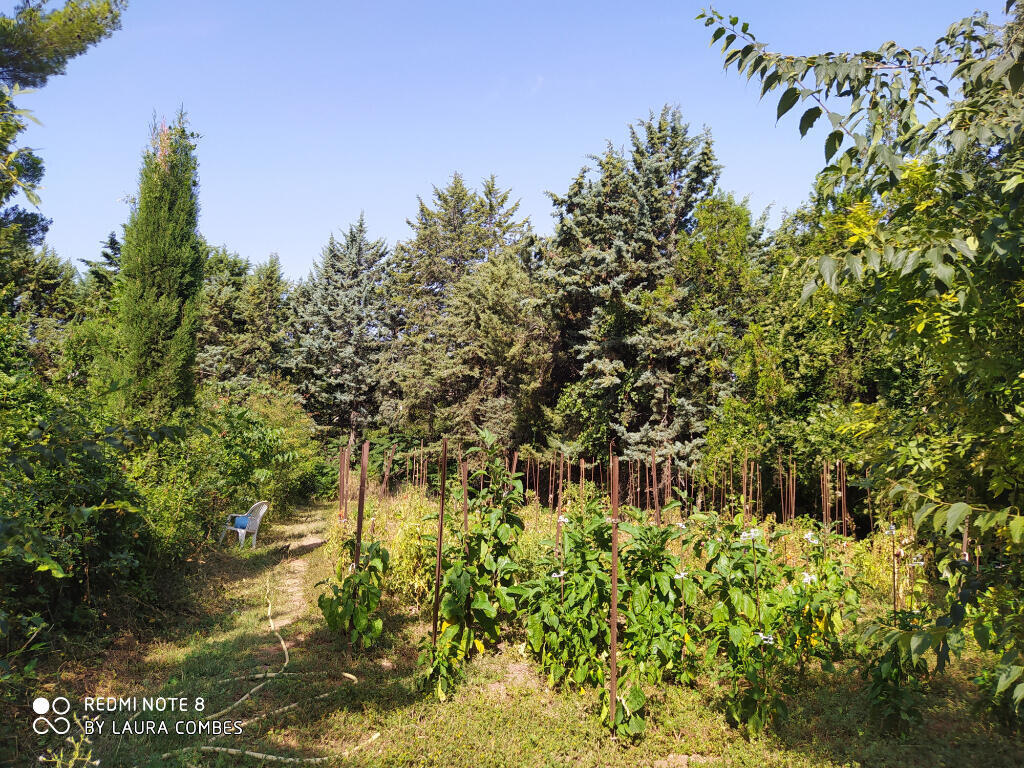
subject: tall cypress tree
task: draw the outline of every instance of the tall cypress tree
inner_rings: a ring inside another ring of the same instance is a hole
[[[374,412],[377,390],[374,374],[381,347],[380,324],[383,312],[381,285],[382,269],[388,250],[382,240],[369,240],[365,219],[361,217],[349,228],[340,244],[332,235],[311,275],[292,296],[293,319],[289,330],[292,346],[285,365],[305,402],[306,409],[318,424],[336,430],[363,429]]]
[[[116,287],[117,317],[121,374],[127,379],[126,404],[135,412],[153,418],[164,418],[193,402],[195,391],[196,338],[199,321],[199,295],[202,287],[205,248],[197,232],[198,216],[198,180],[194,133],[190,132],[183,112],[171,126],[154,127],[151,145],[144,155],[138,196],[134,203],[125,232]]]

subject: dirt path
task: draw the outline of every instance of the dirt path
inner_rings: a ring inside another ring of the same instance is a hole
[[[310,562],[309,554],[324,544],[327,522],[323,508],[313,507],[305,510],[287,523],[275,529],[275,535],[284,540],[287,551],[284,559],[273,571],[270,577],[274,587],[275,601],[273,620],[279,630],[289,626],[305,612],[308,606],[307,591],[310,586],[306,577]]]

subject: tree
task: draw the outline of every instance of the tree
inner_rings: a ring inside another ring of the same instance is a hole
[[[239,378],[269,377],[281,370],[286,338],[287,303],[290,287],[282,272],[278,255],[272,254],[265,263],[258,265],[242,284],[239,311],[242,331],[233,344],[238,359],[237,368]]]
[[[851,233],[834,251],[809,255],[816,270],[803,292],[811,300],[821,286],[836,292],[849,283],[863,285],[863,303],[885,329],[933,365],[934,382],[905,414],[866,405],[850,433],[872,436],[877,453],[873,480],[902,502],[919,535],[929,536],[937,568],[946,583],[912,631],[889,616],[883,646],[913,647],[914,659],[934,647],[940,667],[960,646],[968,626],[982,648],[996,653],[994,668],[981,677],[995,706],[1018,714],[1024,710],[1024,625],[1007,617],[1023,615],[1020,574],[1024,572],[1024,515],[1020,515],[1020,495],[1024,487],[1024,383],[1020,371],[1024,348],[1020,329],[1024,323],[1024,216],[1024,11],[1015,0],[1008,0],[1009,21],[1000,28],[980,13],[953,24],[931,49],[908,49],[891,42],[872,52],[796,56],[774,53],[750,33],[748,24],[711,10],[701,14],[715,41],[724,38],[725,65],[762,82],[762,93],[782,89],[776,110],[779,118],[803,100],[812,102],[799,119],[802,135],[824,115],[831,124],[817,189],[826,200],[844,206]]]
[[[438,367],[433,376],[446,382],[440,397],[434,404],[438,431],[452,439],[470,444],[478,439],[478,429],[485,429],[506,446],[538,441],[544,421],[541,406],[549,396],[555,335],[544,284],[528,273],[514,252],[504,251],[492,256],[461,278],[453,288],[446,321],[438,326],[436,348],[446,352],[432,357]]]
[[[677,243],[695,228],[697,207],[713,195],[719,172],[708,133],[692,137],[678,110],[667,108],[630,128],[630,154],[609,147],[596,161],[596,175],[583,168],[564,197],[552,196],[559,215],[553,247],[544,259],[554,290],[561,339],[559,363],[564,375],[559,404],[565,441],[575,441],[581,450],[593,454],[605,451],[609,439],[614,437],[624,456],[647,459],[653,447],[665,454],[680,454],[684,425],[664,429],[674,418],[666,409],[679,360],[664,359],[654,338],[668,329],[657,331],[647,322],[663,323],[663,317],[651,315],[651,302],[672,304],[678,279]]]
[[[32,151],[15,145],[17,136],[24,130],[29,113],[16,108],[13,101],[24,89],[42,87],[51,76],[63,74],[68,61],[111,34],[120,27],[120,15],[123,3],[118,0],[85,0],[68,2],[62,8],[46,11],[46,0],[23,0],[15,8],[13,16],[0,15],[0,205],[4,205],[20,189],[33,204],[38,201],[35,190],[42,176],[42,162]],[[38,215],[15,207],[0,211],[0,249],[13,223],[17,223],[23,237],[37,245],[49,221]]]
[[[378,388],[374,375],[381,349],[382,335],[380,325],[383,314],[381,283],[387,248],[382,240],[370,240],[363,215],[349,228],[340,244],[332,235],[310,277],[291,297],[293,318],[288,331],[291,343],[285,363],[307,410],[319,425],[335,431],[341,429],[362,430],[369,424],[374,412]],[[273,276],[267,274],[265,285],[271,285]]]
[[[434,188],[432,207],[420,199],[417,218],[408,222],[414,233],[408,240],[399,243],[388,269],[384,288],[390,315],[390,337],[382,361],[380,379],[388,384],[381,410],[383,423],[400,430],[417,432],[434,441],[440,433],[437,412],[440,403],[451,402],[451,345],[443,340],[452,338],[446,331],[452,296],[460,280],[503,249],[517,244],[529,231],[528,221],[516,219],[519,202],[512,202],[510,192],[499,188],[493,176],[484,181],[480,193],[468,188],[460,175],[455,173],[446,188]]]
[[[197,367],[200,378],[206,380],[226,380],[236,376],[235,341],[241,330],[240,303],[241,291],[251,267],[250,262],[222,246],[209,250],[204,267],[203,287],[200,298],[200,322],[197,337]]]
[[[126,399],[131,411],[153,418],[165,418],[192,403],[195,391],[196,336],[199,324],[199,297],[202,285],[205,248],[197,232],[198,214],[198,182],[194,135],[188,128],[185,115],[181,112],[171,126],[153,127],[151,147],[144,154],[138,195],[125,228],[120,271],[115,286],[119,343],[117,368],[127,380]]]
[[[83,301],[85,312],[88,313],[99,306],[106,306],[112,298],[113,292],[113,285],[120,268],[121,244],[113,230],[103,242],[99,260],[80,260],[88,267],[83,283]]]

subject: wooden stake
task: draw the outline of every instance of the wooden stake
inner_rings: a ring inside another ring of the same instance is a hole
[[[610,722],[614,730],[617,699],[617,632],[618,610],[617,604],[618,596],[617,584],[618,570],[618,523],[619,513],[618,490],[618,458],[613,456],[612,460],[611,483],[611,507],[612,527],[611,550],[611,583],[610,606]]]
[[[338,508],[339,522],[344,523],[346,520],[344,499],[346,490],[345,483],[346,478],[345,465],[345,448],[339,443],[339,459],[338,482]]]
[[[580,507],[582,512],[585,505],[585,460],[580,457],[579,462],[580,474],[579,478],[580,488]]]
[[[349,488],[351,461],[351,447],[346,447],[344,454],[344,473],[345,485],[343,505],[343,516],[346,521],[348,518],[349,498],[350,494]]]
[[[463,495],[462,505],[463,509],[463,525],[464,533],[468,534],[468,460],[460,460],[460,470]]]
[[[437,537],[434,601],[432,623],[432,644],[436,648],[440,591],[440,586],[442,562],[442,546],[446,489],[447,447],[447,438],[442,438],[441,467],[441,484],[439,517]]]
[[[361,569],[361,548],[362,532],[365,504],[366,487],[369,445],[369,441],[364,441],[361,454],[360,482],[358,496],[357,518],[355,538],[355,547],[354,558],[356,570]]]
[[[662,527],[661,506],[659,492],[659,486],[656,453],[652,447],[651,475],[653,496],[655,515],[655,522],[658,527]]]

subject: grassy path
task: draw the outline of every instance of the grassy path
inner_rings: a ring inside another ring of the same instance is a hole
[[[470,664],[467,680],[446,703],[419,693],[415,684],[417,645],[430,626],[416,610],[392,603],[384,605],[385,631],[380,643],[368,652],[355,654],[326,631],[316,603],[318,581],[332,574],[339,539],[332,507],[308,507],[270,530],[256,552],[214,554],[205,564],[194,616],[159,631],[157,639],[140,645],[125,639],[69,676],[83,695],[204,697],[205,712],[137,716],[166,723],[170,734],[106,734],[93,740],[103,766],[267,766],[297,764],[339,766],[651,766],[659,768],[694,766],[933,766],[971,764],[982,754],[987,768],[1019,765],[1022,741],[981,728],[968,710],[944,710],[940,727],[925,726],[909,739],[881,738],[870,723],[859,678],[853,673],[816,679],[813,672],[795,697],[792,716],[769,736],[750,742],[725,722],[712,685],[695,689],[668,685],[651,700],[655,713],[649,734],[636,745],[617,744],[608,738],[597,719],[595,691],[551,691],[521,651],[519,637]],[[226,710],[216,719],[243,722],[241,736],[177,735],[174,725]],[[199,745],[238,752],[198,752]],[[950,689],[941,698],[956,701],[959,692]]]

